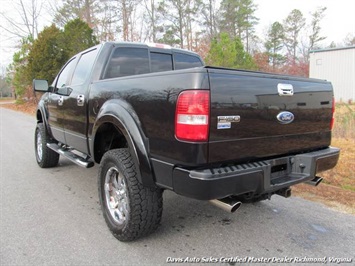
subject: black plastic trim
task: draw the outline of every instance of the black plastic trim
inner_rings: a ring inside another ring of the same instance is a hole
[[[330,147],[329,148],[313,152],[269,160],[265,160],[251,163],[230,165],[222,167],[204,169],[200,170],[189,170],[179,167],[174,168],[173,173],[173,190],[178,194],[202,200],[207,200],[223,198],[234,195],[240,195],[248,193],[253,193],[256,195],[261,195],[267,193],[272,193],[299,183],[305,182],[314,179],[317,173],[317,169],[326,170],[333,168],[336,164],[338,160],[340,151],[338,148]],[[271,173],[272,166],[283,165],[287,162],[287,167],[286,171],[283,166],[281,171]]]

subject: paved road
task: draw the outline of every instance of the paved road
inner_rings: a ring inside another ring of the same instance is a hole
[[[341,213],[327,208],[319,204],[294,197],[286,199],[275,195],[272,200],[243,206],[234,214],[229,214],[205,202],[193,200],[178,196],[171,192],[164,193],[164,213],[161,225],[153,235],[132,243],[121,243],[110,234],[101,215],[97,193],[97,168],[83,169],[64,159],[60,159],[60,165],[52,169],[41,169],[36,165],[33,148],[33,135],[35,121],[33,117],[5,109],[0,107],[0,146],[1,178],[0,265],[161,265],[178,258],[205,261],[219,259],[219,264],[228,265],[221,257],[228,258],[253,260],[260,259],[282,259],[286,257],[293,261],[326,257],[329,266],[329,257],[352,259],[354,266],[355,242],[355,216]],[[265,262],[258,265],[277,265]]]

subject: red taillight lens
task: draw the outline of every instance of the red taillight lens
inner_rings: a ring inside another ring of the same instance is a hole
[[[210,97],[209,91],[205,90],[191,90],[187,91],[183,91],[178,97],[176,108],[175,121],[175,135],[178,140],[198,142],[203,142],[208,140],[209,128]]]
[[[335,110],[335,100],[333,96],[332,107],[332,116],[330,124],[330,130],[332,130],[334,126],[334,122],[335,120],[334,116]]]

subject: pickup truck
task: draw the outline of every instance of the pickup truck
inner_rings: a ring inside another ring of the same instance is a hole
[[[248,71],[205,66],[198,54],[164,45],[108,42],[91,48],[74,56],[66,63],[50,86],[46,80],[33,80],[34,91],[45,92],[39,101],[36,114],[37,124],[35,132],[35,154],[38,165],[43,168],[56,166],[61,155],[86,168],[99,164],[98,182],[99,198],[105,220],[113,235],[121,241],[130,241],[153,232],[160,223],[162,214],[162,192],[167,189],[187,197],[208,201],[232,213],[244,202],[252,202],[269,199],[274,193],[288,198],[291,194],[290,186],[304,182],[315,186],[323,180],[317,173],[333,168],[338,161],[339,149],[330,147],[334,110],[333,86],[327,81]]]

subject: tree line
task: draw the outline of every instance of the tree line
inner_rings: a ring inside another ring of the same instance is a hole
[[[4,30],[21,38],[21,43],[19,51],[15,53],[12,64],[9,68],[10,78],[17,94],[21,95],[33,77],[52,80],[59,69],[72,55],[99,42],[108,41],[129,41],[165,43],[175,47],[192,50],[200,54],[207,64],[217,66],[255,70],[304,76],[308,76],[309,51],[321,48],[320,43],[326,38],[321,33],[321,22],[326,13],[326,8],[320,7],[312,12],[308,22],[300,10],[293,10],[281,21],[276,21],[270,25],[263,39],[256,35],[255,28],[260,19],[255,16],[258,7],[253,0],[223,0],[219,1],[211,0],[63,0],[51,6],[53,24],[45,28],[42,32],[38,33],[38,20],[43,6],[34,6],[40,2],[32,1],[32,8],[26,9],[23,0],[17,0],[19,4],[18,12],[22,19],[22,27],[8,18],[9,26]],[[355,45],[355,36],[349,36],[347,45]]]

